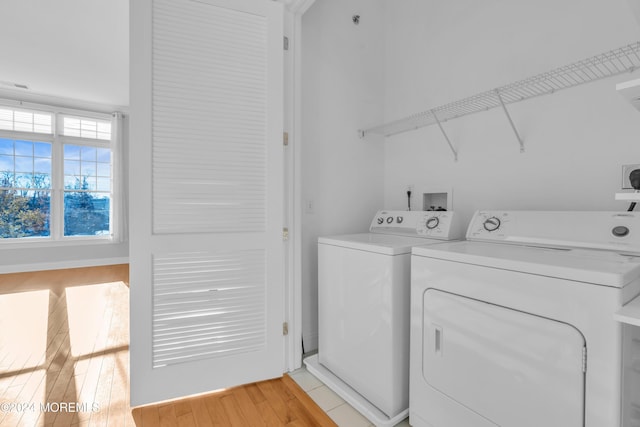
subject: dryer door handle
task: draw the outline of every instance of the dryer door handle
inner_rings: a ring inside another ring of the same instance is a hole
[[[441,326],[437,325],[434,324],[434,351],[436,355],[442,356],[443,344],[443,330]]]

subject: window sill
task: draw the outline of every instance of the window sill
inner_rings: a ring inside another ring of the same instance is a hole
[[[0,240],[0,250],[5,249],[32,248],[45,248],[58,247],[81,246],[106,245],[123,243],[123,240],[111,236],[99,237],[85,237],[79,236],[77,237],[68,237],[62,240],[51,240],[44,238],[29,238],[18,240],[6,241]]]

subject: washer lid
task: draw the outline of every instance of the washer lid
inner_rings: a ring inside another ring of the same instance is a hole
[[[356,234],[320,237],[318,243],[346,248],[355,249],[378,253],[386,255],[398,255],[411,253],[411,247],[418,245],[429,245],[444,242],[441,240],[385,234],[373,233],[362,233]]]
[[[640,256],[636,254],[627,254],[609,251],[586,249],[567,249],[523,246],[508,244],[467,241],[441,243],[437,246],[418,246],[413,248],[413,255],[423,257],[477,265],[481,267],[490,267],[595,284],[616,287],[622,287],[640,276]]]

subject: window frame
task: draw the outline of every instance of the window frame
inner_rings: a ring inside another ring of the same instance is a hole
[[[108,244],[123,242],[121,210],[123,205],[121,186],[121,134],[122,113],[106,113],[0,99],[0,107],[53,114],[52,133],[37,133],[0,129],[0,138],[51,143],[51,158],[50,221],[49,236],[18,238],[0,238],[0,247],[15,246],[43,247],[77,245]],[[110,167],[111,171],[109,234],[101,235],[64,236],[64,144],[109,148],[111,153]],[[63,121],[65,117],[79,118],[100,121],[111,122],[111,140],[97,139],[63,135]]]

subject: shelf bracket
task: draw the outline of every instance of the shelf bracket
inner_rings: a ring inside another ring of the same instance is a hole
[[[435,110],[431,110],[431,114],[432,114],[442,133],[448,145],[454,156],[454,161],[458,161],[458,156],[456,151],[453,146],[441,123],[436,114]]]
[[[497,90],[496,88],[495,93],[512,128],[515,134],[520,146],[520,151],[522,154],[525,150],[523,141],[516,128],[509,113],[503,100],[498,89]]]

